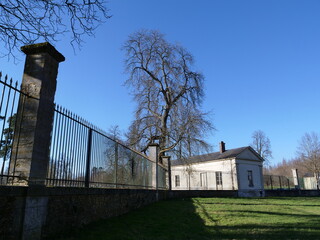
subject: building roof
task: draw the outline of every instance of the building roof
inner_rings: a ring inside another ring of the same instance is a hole
[[[223,153],[217,152],[201,155],[193,156],[189,158],[185,159],[183,159],[173,160],[171,163],[172,166],[184,165],[188,164],[204,162],[218,160],[228,159],[237,157],[237,156],[245,150],[247,149],[251,151],[255,154],[256,154],[258,158],[263,159],[249,146],[245,147],[244,147],[226,150]]]

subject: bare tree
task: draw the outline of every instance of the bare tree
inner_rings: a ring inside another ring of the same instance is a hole
[[[270,141],[269,139],[262,130],[257,130],[253,132],[252,137],[252,142],[250,145],[265,161],[264,165],[268,167],[270,164],[270,159],[272,158],[272,154]]]
[[[123,133],[120,128],[119,125],[114,125],[110,126],[107,132],[107,135],[112,139],[119,142],[123,142]]]
[[[107,9],[103,0],[52,0],[48,1],[44,0],[4,0],[0,2],[0,39],[6,50],[2,55],[9,56],[14,56],[14,52],[22,45],[31,44],[41,41],[55,42],[59,37],[67,32],[71,32],[71,44],[81,46],[83,35],[87,35],[92,36],[97,26],[109,17]]]
[[[306,168],[313,173],[317,181],[317,186],[319,190],[320,169],[320,138],[318,134],[314,132],[310,132],[312,133],[305,133],[302,137],[299,144],[297,152],[297,154],[299,157],[303,162]]]
[[[292,169],[298,169],[299,176],[304,177],[304,176],[308,176],[308,171],[305,167],[303,163],[300,158],[295,158],[291,159],[287,159],[289,160],[284,159],[280,162],[274,165],[269,167],[266,172],[267,175],[279,175],[288,177],[292,177]]]
[[[122,48],[126,53],[125,67],[130,76],[126,83],[126,85],[132,88],[132,93],[137,104],[135,114],[135,118],[130,127],[128,135],[130,145],[134,146],[144,152],[146,151],[148,145],[156,140],[159,141],[160,150],[159,155],[163,155],[167,152],[175,153],[184,151],[192,146],[200,149],[204,146],[208,148],[209,144],[204,141],[204,136],[211,132],[213,129],[212,123],[208,120],[208,114],[201,111],[201,105],[203,97],[203,82],[204,78],[202,74],[193,70],[194,58],[185,48],[177,44],[172,44],[166,41],[163,35],[157,31],[145,30],[141,30],[131,35]]]

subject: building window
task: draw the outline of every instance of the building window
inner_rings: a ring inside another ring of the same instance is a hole
[[[200,186],[203,187],[207,187],[207,173],[200,173]]]
[[[249,187],[253,187],[254,186],[253,181],[253,174],[252,170],[250,170],[246,173],[248,173],[248,183]]]
[[[178,187],[180,186],[180,176],[179,175],[175,175],[175,186]]]
[[[220,171],[218,172],[216,172],[216,184],[218,185],[222,185],[222,172]]]

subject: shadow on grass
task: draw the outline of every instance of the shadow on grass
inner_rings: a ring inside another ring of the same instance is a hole
[[[185,240],[192,239],[208,239],[206,233],[205,227],[201,218],[199,215],[195,214],[195,207],[191,199],[180,199],[182,200],[168,201],[162,201],[133,211],[127,214],[109,219],[93,223],[88,225],[79,231],[70,233],[69,236],[57,237],[52,239],[67,239],[71,240],[92,239],[105,239],[112,240],[116,239],[123,240],[129,240],[164,239],[181,239]]]
[[[54,239],[77,240],[87,239],[130,240],[195,240],[218,239],[320,239],[320,231],[318,221],[319,215],[303,215],[301,220],[294,223],[264,223],[250,224],[240,220],[235,224],[227,224],[221,220],[221,216],[227,218],[227,216],[222,213],[227,210],[210,210],[205,206],[208,201],[204,199],[180,199],[182,200],[162,201],[131,212],[125,215],[93,223],[76,232],[71,232],[68,236],[52,238]],[[270,214],[271,218],[274,213],[249,210],[243,212],[252,214],[252,219],[259,218],[264,214]],[[298,218],[302,216],[294,213],[290,214],[286,213],[284,214],[280,213],[277,215],[284,215],[289,218]],[[236,214],[240,210],[230,210],[228,211]],[[219,216],[214,211],[219,211],[223,214]]]

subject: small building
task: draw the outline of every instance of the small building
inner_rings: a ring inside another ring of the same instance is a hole
[[[202,155],[194,156],[187,159],[180,159],[171,162],[171,174],[172,190],[238,190],[240,196],[261,196],[264,190],[262,168],[264,159],[250,146],[226,150],[224,142],[220,142],[220,150],[221,151]]]

